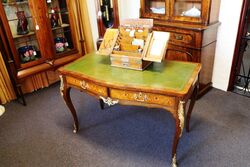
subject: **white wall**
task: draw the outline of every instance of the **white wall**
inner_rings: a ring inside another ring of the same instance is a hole
[[[91,24],[91,28],[92,36],[95,48],[96,50],[96,43],[99,37],[97,22],[97,17],[95,5],[95,1],[91,0],[87,0],[87,4],[89,16],[90,24]]]
[[[140,8],[140,0],[118,0],[119,14],[119,19],[121,20],[129,18],[139,18],[140,14],[139,10]]]
[[[230,75],[232,62],[234,51],[237,34],[240,14],[241,12],[242,4],[243,0],[230,1],[226,0],[221,0],[221,3],[219,19],[222,24],[219,28],[218,32],[217,41],[216,51],[214,64],[213,77],[212,79],[213,83],[213,87],[226,91],[228,86]]]

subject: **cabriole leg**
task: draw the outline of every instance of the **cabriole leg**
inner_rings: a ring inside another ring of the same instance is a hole
[[[70,88],[71,90],[70,86],[69,88],[65,85],[64,84],[64,80],[62,76],[60,76],[61,81],[60,92],[66,104],[70,110],[74,120],[74,126],[73,124],[74,128],[73,133],[77,133],[77,132],[79,129],[79,125],[77,116],[76,111],[71,100],[70,95]]]
[[[179,102],[178,111],[178,117],[175,117],[176,132],[175,133],[173,145],[172,150],[172,167],[177,167],[177,158],[176,154],[178,142],[179,142],[179,138],[181,137],[184,126],[184,106],[185,102],[181,101]]]

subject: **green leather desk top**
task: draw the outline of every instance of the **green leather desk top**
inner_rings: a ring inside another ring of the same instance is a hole
[[[153,63],[149,66],[143,71],[139,71],[114,67],[110,66],[110,58],[107,56],[103,56],[91,53],[65,66],[58,71],[72,73],[76,75],[83,76],[87,78],[93,79],[98,82],[108,84],[112,84],[124,86],[129,87],[134,87],[154,89],[163,90],[171,90],[177,92],[181,92],[190,81],[194,75],[197,76],[200,69],[200,64],[196,63],[181,62],[175,61],[165,61],[161,63]]]

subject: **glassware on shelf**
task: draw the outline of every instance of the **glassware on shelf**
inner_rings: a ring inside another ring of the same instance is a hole
[[[149,8],[151,9],[152,13],[159,14],[165,14],[165,7],[158,8],[154,7]]]
[[[192,8],[188,10],[183,12],[182,15],[183,16],[196,17],[200,17],[201,13],[201,11],[199,9],[194,6]]]
[[[18,19],[17,28],[17,34],[19,35],[23,35],[29,33],[28,26],[28,22],[26,17],[24,11],[17,11],[16,14]]]
[[[19,48],[18,47],[18,52],[22,63],[25,63],[30,61],[37,60],[39,57],[35,48],[35,46],[31,45],[25,45],[27,46],[23,46]]]
[[[55,44],[56,52],[62,52],[66,51],[67,47],[68,47],[68,43],[64,37],[56,37],[54,40]]]
[[[58,8],[56,7],[51,9],[51,13],[52,13],[50,18],[51,22],[52,29],[53,28],[58,27],[59,26],[59,22],[57,21],[59,21]]]

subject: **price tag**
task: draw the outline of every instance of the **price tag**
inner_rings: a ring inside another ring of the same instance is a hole
[[[51,13],[55,13],[55,10],[53,9],[52,8]]]
[[[130,37],[134,37],[135,35],[135,30],[131,30],[129,34]]]
[[[66,42],[65,45],[67,48],[69,46],[68,42]]]
[[[101,17],[102,16],[102,12],[100,11],[98,11],[98,16]]]
[[[36,27],[36,30],[39,30],[39,25],[34,26]]]
[[[33,55],[36,56],[37,54],[37,52],[35,51],[33,51]]]
[[[47,3],[51,3],[52,1],[51,0],[47,0]]]

